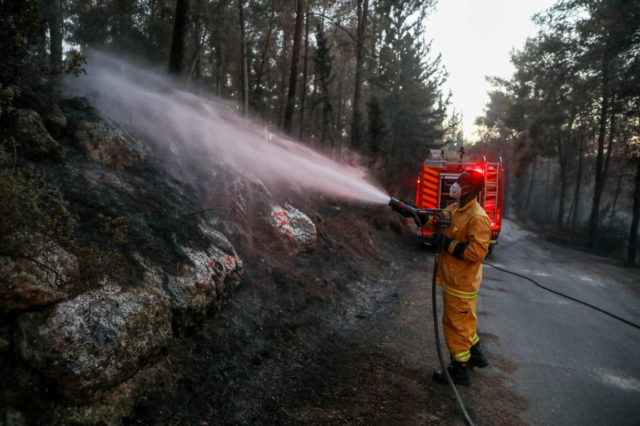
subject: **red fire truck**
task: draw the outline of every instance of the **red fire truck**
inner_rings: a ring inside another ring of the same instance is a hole
[[[460,174],[468,170],[475,170],[485,175],[485,187],[478,197],[478,201],[485,210],[491,222],[491,232],[490,251],[497,241],[501,228],[504,179],[504,170],[501,159],[497,162],[487,162],[485,157],[482,162],[448,162],[444,160],[443,150],[431,150],[427,158],[423,163],[417,182],[415,205],[422,208],[443,209],[456,201],[449,196],[449,188],[457,179]],[[433,235],[425,231],[421,231],[421,236],[424,237],[425,242],[429,242]]]

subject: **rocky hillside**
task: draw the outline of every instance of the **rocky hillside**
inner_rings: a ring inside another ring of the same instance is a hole
[[[0,424],[113,424],[131,413],[132,408],[152,392],[173,392],[177,380],[168,355],[173,345],[197,331],[207,318],[211,318],[242,284],[247,258],[267,274],[274,272],[268,265],[292,262],[302,253],[313,252],[317,243],[317,225],[294,204],[305,202],[291,194],[272,195],[257,179],[229,175],[223,170],[201,170],[193,161],[193,181],[181,180],[149,145],[103,115],[84,98],[66,98],[41,90],[26,89],[16,98],[10,111],[9,136],[2,141],[1,189],[0,284]],[[265,276],[265,282],[284,279]]]

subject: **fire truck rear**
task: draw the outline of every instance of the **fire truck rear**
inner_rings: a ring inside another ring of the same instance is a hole
[[[428,157],[423,163],[417,182],[415,205],[420,208],[443,209],[457,201],[449,196],[449,188],[457,179],[460,174],[468,170],[475,170],[483,174],[485,178],[485,188],[478,196],[478,201],[489,217],[491,224],[491,232],[490,251],[496,243],[501,229],[504,177],[504,170],[501,159],[497,162],[487,162],[485,158],[480,162],[448,162],[443,159],[443,150],[431,150]],[[428,244],[433,237],[433,234],[421,230],[421,235]]]

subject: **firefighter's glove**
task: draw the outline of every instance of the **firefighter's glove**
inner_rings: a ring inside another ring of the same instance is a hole
[[[438,233],[434,241],[434,246],[443,250],[448,251],[449,246],[453,240],[442,233]]]
[[[436,238],[434,243],[436,247],[441,249],[450,253],[457,258],[461,260],[465,260],[464,253],[469,243],[466,243],[446,237],[443,233],[439,233]]]

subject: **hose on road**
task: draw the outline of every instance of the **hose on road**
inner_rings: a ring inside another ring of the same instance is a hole
[[[432,309],[437,353],[441,367],[445,374],[448,382],[452,390],[457,403],[464,417],[466,424],[470,426],[475,426],[450,375],[444,361],[440,341],[436,297],[436,277],[440,254],[440,250],[437,250],[435,257],[432,280]],[[602,313],[608,316],[638,329],[640,329],[640,325],[634,323],[610,312],[591,304],[545,286],[541,284],[529,277],[509,270],[487,262],[482,263],[493,268],[529,281],[538,287],[553,294],[560,296],[578,303]]]
[[[486,265],[501,271],[524,279],[529,281],[538,287],[552,293],[568,299],[593,309],[606,315],[617,320],[636,328],[636,329],[640,329],[640,325],[637,324],[618,316],[610,312],[596,306],[560,292],[545,286],[539,283],[531,278],[526,276],[506,269],[487,262],[482,262]]]
[[[440,254],[440,248],[435,253],[432,280],[432,308],[436,345],[437,353],[441,367],[453,392],[454,396],[468,426],[475,426],[465,407],[463,402],[445,364],[440,343],[436,297],[436,278]]]

